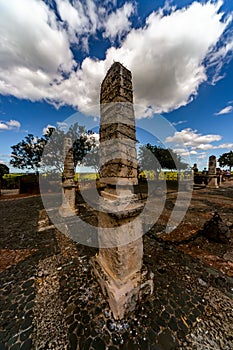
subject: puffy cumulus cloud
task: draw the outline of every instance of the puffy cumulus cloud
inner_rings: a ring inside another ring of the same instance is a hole
[[[233,143],[223,143],[225,144],[220,144],[220,145],[213,147],[216,149],[229,149],[229,150],[233,149]]]
[[[229,20],[222,20],[222,14],[218,13],[221,2],[214,3],[208,2],[205,4],[194,2],[187,8],[174,11],[165,16],[162,12],[154,12],[148,17],[144,28],[134,29],[129,33],[120,49],[112,48],[108,50],[106,58],[110,62],[115,59],[125,63],[128,68],[132,70],[133,76],[135,96],[135,102],[139,104],[152,106],[157,113],[166,112],[187,104],[198,91],[198,88],[201,83],[207,80],[206,69],[203,62],[210,56],[211,52],[227,27]],[[218,59],[223,59],[220,55]]]
[[[232,112],[233,108],[233,106],[226,106],[226,107],[220,110],[219,112],[215,113],[215,115],[220,115],[227,114],[231,112]]]
[[[103,38],[115,39],[116,37],[120,38],[124,34],[129,31],[131,23],[128,18],[136,11],[132,3],[125,3],[121,8],[114,10],[117,4],[115,0],[103,1],[101,3],[96,0],[86,0],[84,1],[76,0],[71,3],[69,0],[55,0],[57,9],[61,22],[67,30],[70,42],[77,44],[81,44],[82,48],[87,52],[89,51],[89,37],[96,34],[97,30],[102,31]]]
[[[203,135],[197,132],[197,130],[192,130],[191,128],[187,128],[180,131],[176,131],[173,136],[170,136],[166,138],[165,142],[178,144],[182,142],[183,142],[186,147],[192,147],[192,149],[205,149],[206,146],[208,150],[208,148],[210,143],[215,141],[219,141],[223,138],[222,137],[221,135],[211,134]],[[211,146],[210,144],[211,148],[213,148],[212,144]]]
[[[116,12],[112,12],[108,17],[105,23],[105,29],[103,35],[105,37],[109,38],[113,40],[117,37],[119,38],[124,34],[129,31],[131,24],[129,20],[130,16],[135,12],[135,8],[132,3],[125,3],[122,7],[116,10]]]
[[[71,42],[78,43],[85,36],[92,34],[94,34],[101,24],[103,22],[100,19],[105,12],[104,8],[102,7],[97,8],[95,2],[91,0],[81,1],[77,0],[72,3],[68,0],[55,0],[60,18],[67,27],[67,31]],[[87,50],[87,45],[85,44],[85,40],[83,40],[83,44]]]
[[[60,71],[68,74],[73,68],[75,64],[69,45],[67,34],[58,24],[54,13],[42,0],[21,0],[23,1],[12,0],[6,1],[0,0],[0,93],[13,95],[19,98],[27,98],[31,100],[40,100],[47,97],[49,87],[58,79]]]
[[[212,134],[203,135],[197,132],[197,130],[193,130],[189,128],[180,131],[176,131],[173,135],[166,138],[165,142],[172,147],[175,152],[182,156],[194,156],[201,159],[205,157],[199,157],[203,155],[207,155],[205,151],[216,149],[222,149],[231,150],[233,147],[233,143],[227,143],[215,144],[215,142],[222,140],[222,135]]]
[[[8,130],[17,130],[19,129],[21,125],[19,121],[15,120],[11,120],[9,121],[0,121],[0,131],[3,130],[1,131]]]
[[[99,103],[99,94],[100,84],[107,70],[114,61],[119,61],[132,71],[133,76],[134,96],[135,103],[145,107],[150,106],[153,111],[159,113],[172,110],[188,103],[197,92],[200,84],[207,79],[206,68],[203,63],[207,58],[227,27],[229,20],[222,21],[222,16],[219,12],[220,2],[214,3],[210,2],[203,4],[195,2],[188,7],[177,11],[173,10],[170,15],[163,15],[162,11],[152,13],[147,19],[145,27],[131,30],[119,48],[112,47],[108,49],[104,60],[97,60],[87,57],[82,63],[80,69],[70,75],[69,79],[63,80],[61,84],[53,87],[53,95],[55,100],[62,96],[62,103],[71,104],[78,107],[80,111],[87,114],[92,113],[98,113],[91,107]]]
[[[13,95],[19,98],[27,98],[31,100],[45,100],[58,106],[65,104],[75,107],[85,114],[98,114],[98,108],[93,107],[99,103],[99,94],[100,84],[108,69],[114,61],[119,61],[132,71],[135,103],[158,113],[172,110],[189,103],[196,94],[201,83],[207,80],[208,64],[213,65],[223,64],[223,60],[232,48],[228,39],[228,46],[223,40],[216,51],[216,46],[231,20],[220,13],[221,1],[204,3],[194,2],[189,6],[179,10],[172,8],[166,13],[160,10],[149,15],[144,26],[136,29],[131,29],[119,47],[110,47],[106,52],[105,59],[99,60],[89,57],[85,58],[79,67],[75,65],[70,47],[72,41],[84,38],[85,45],[88,46],[88,36],[99,29],[111,38],[114,34],[110,30],[107,19],[113,17],[117,21],[119,10],[123,15],[125,23],[122,28],[128,28],[128,19],[133,10],[132,5],[128,2],[120,9],[108,12],[104,5],[97,8],[93,0],[82,2],[78,0],[72,2],[72,7],[67,0],[56,0],[57,7],[60,14],[60,19],[56,18],[55,12],[40,0],[24,0],[20,2],[16,0],[0,1],[0,40],[0,93]],[[120,27],[116,24],[115,30],[118,35]]]

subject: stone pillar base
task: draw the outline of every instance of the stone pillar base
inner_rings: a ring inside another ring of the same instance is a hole
[[[210,188],[219,188],[217,181],[217,178],[214,174],[213,176],[209,175],[208,182],[208,183],[207,187]]]
[[[114,319],[121,319],[128,314],[134,311],[136,306],[137,302],[144,297],[153,293],[153,273],[148,273],[144,265],[141,272],[137,272],[130,276],[129,276],[128,280],[123,283],[119,280],[115,279],[106,272],[100,262],[97,255],[92,258],[90,262],[93,268],[94,275],[95,275],[102,289],[103,294],[107,297],[109,305],[113,314]]]
[[[64,217],[68,217],[77,215],[78,214],[78,210],[75,207],[75,186],[71,185],[63,185],[62,198],[62,205],[60,206],[59,211],[60,216]]]
[[[59,209],[59,213],[61,217],[67,217],[76,216],[78,213],[77,209],[72,209],[69,207],[65,207],[61,206]]]

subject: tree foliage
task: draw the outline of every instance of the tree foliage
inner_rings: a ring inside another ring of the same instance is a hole
[[[22,141],[17,144],[13,146],[11,146],[12,150],[10,163],[13,167],[21,169],[37,170],[40,166],[40,163],[44,147],[48,140],[44,137],[38,138],[40,137],[36,137],[32,134],[28,134]]]
[[[30,134],[25,137],[26,138],[16,145],[12,146],[12,157],[10,161],[10,164],[17,168],[37,170],[41,167],[48,170],[60,172],[63,172],[64,156],[64,141],[66,137],[70,138],[73,146],[74,164],[75,167],[80,164],[87,153],[95,147],[95,142],[91,131],[86,131],[84,127],[76,124],[71,125],[67,131],[61,130],[62,129],[49,128],[43,137],[38,138]]]
[[[4,164],[0,164],[0,181],[4,175],[5,174],[9,174],[9,167]]]
[[[88,152],[85,158],[85,166],[94,168],[97,174],[98,172],[99,174],[100,166],[100,161],[99,150],[99,146],[97,145],[91,149],[90,152]]]
[[[233,151],[231,151],[227,153],[224,153],[220,156],[218,160],[219,164],[221,167],[225,167],[226,166],[230,168],[230,171],[232,166],[233,168]]]
[[[182,162],[181,157],[181,156],[176,153],[171,149],[167,149],[152,145],[148,143],[144,146],[141,146],[139,150],[140,167],[144,170],[154,170],[158,172],[162,169],[176,170],[186,169],[188,165],[187,163]]]

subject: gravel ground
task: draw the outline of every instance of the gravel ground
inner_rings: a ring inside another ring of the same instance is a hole
[[[179,245],[156,240],[155,232],[144,238],[144,263],[148,270],[154,272],[154,294],[149,298],[139,302],[135,313],[120,321],[114,321],[110,310],[91,271],[89,260],[98,251],[75,243],[52,227],[45,215],[40,196],[24,198],[0,200],[0,209],[2,217],[0,229],[1,238],[0,245],[0,270],[1,292],[0,307],[1,311],[0,328],[0,350],[9,349],[38,349],[43,350],[56,349],[105,350],[129,349],[168,350],[176,349],[183,350],[205,350],[212,349],[229,350],[233,349],[233,280],[231,276],[232,266],[226,261],[228,269],[222,269],[224,256],[230,256],[231,246],[211,243],[200,237],[187,245],[191,254],[184,253]],[[184,220],[183,229],[189,221],[198,229],[211,215],[214,209],[218,209],[225,220],[232,223],[232,186],[226,190],[218,192],[195,191],[190,208]],[[208,253],[222,260],[216,265],[209,259],[202,258]],[[179,240],[188,235],[180,229]],[[202,254],[191,248],[198,246]],[[169,200],[173,201],[172,192]]]

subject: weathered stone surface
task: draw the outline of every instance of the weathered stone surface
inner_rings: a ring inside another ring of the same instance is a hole
[[[100,107],[100,112],[102,120],[102,127],[108,124],[117,123],[123,123],[128,125],[134,127],[135,123],[134,112],[133,104],[130,102],[111,102],[109,103],[102,103]]]
[[[209,161],[208,174],[211,175],[215,175],[216,173],[216,157],[213,155],[209,157]]]
[[[205,224],[203,228],[203,233],[207,238],[216,242],[223,243],[227,243],[231,237],[232,236],[228,226],[224,223],[218,213],[216,212],[212,218],[208,221]]]
[[[74,168],[74,162],[73,155],[72,142],[71,138],[66,137],[64,141],[64,169],[63,173],[62,192],[62,204],[59,210],[60,215],[64,217],[72,216],[77,214],[77,210],[75,207],[75,192],[74,173],[75,175]]]
[[[135,127],[133,126],[118,122],[118,123],[115,122],[111,124],[104,124],[100,129],[100,142],[102,142],[106,140],[119,139],[131,139],[135,141],[136,141],[135,131]]]
[[[217,188],[218,188],[217,178],[216,171],[216,157],[213,155],[209,157],[208,177],[208,187]]]
[[[115,62],[111,67],[102,83],[101,90],[100,101],[101,103],[118,102],[128,102],[133,103],[132,77],[131,72],[118,62]]]
[[[100,158],[104,165],[104,163],[110,161],[108,160],[113,160],[116,158],[127,160],[129,160],[135,163],[137,163],[137,159],[136,150],[135,148],[136,142],[132,140],[124,139],[117,139],[113,142],[109,141],[111,142],[106,141],[104,144],[102,143],[100,151]]]
[[[92,259],[92,266],[104,294],[107,298],[112,312],[115,319],[121,319],[127,314],[133,312],[139,299],[146,294],[151,294],[153,289],[153,278],[147,275],[147,271],[142,271],[143,246],[142,239],[143,230],[139,214],[143,207],[129,185],[137,184],[136,132],[135,127],[131,73],[119,63],[114,63],[108,72],[101,86],[101,115],[100,138],[100,181],[106,184],[105,190],[101,192],[103,207],[99,214],[98,221],[98,231],[100,250],[98,255]],[[126,106],[118,103],[119,102],[126,102]],[[116,102],[115,106],[110,102]]]
[[[117,163],[117,158],[116,160],[115,158],[113,162],[109,162],[102,166],[100,170],[103,178],[110,177],[129,178],[133,178],[137,177],[137,164],[130,161],[126,161],[122,159],[118,159],[119,160]]]
[[[153,291],[153,273],[149,277],[146,268],[143,272],[141,269],[130,276],[126,279],[116,279],[116,276],[112,275],[110,271],[103,268],[102,260],[102,256],[98,256],[92,259],[92,264],[95,274],[102,289],[103,293],[108,299],[109,305],[115,319],[123,319],[125,315],[133,312],[136,306],[138,301],[146,294],[151,294]]]

